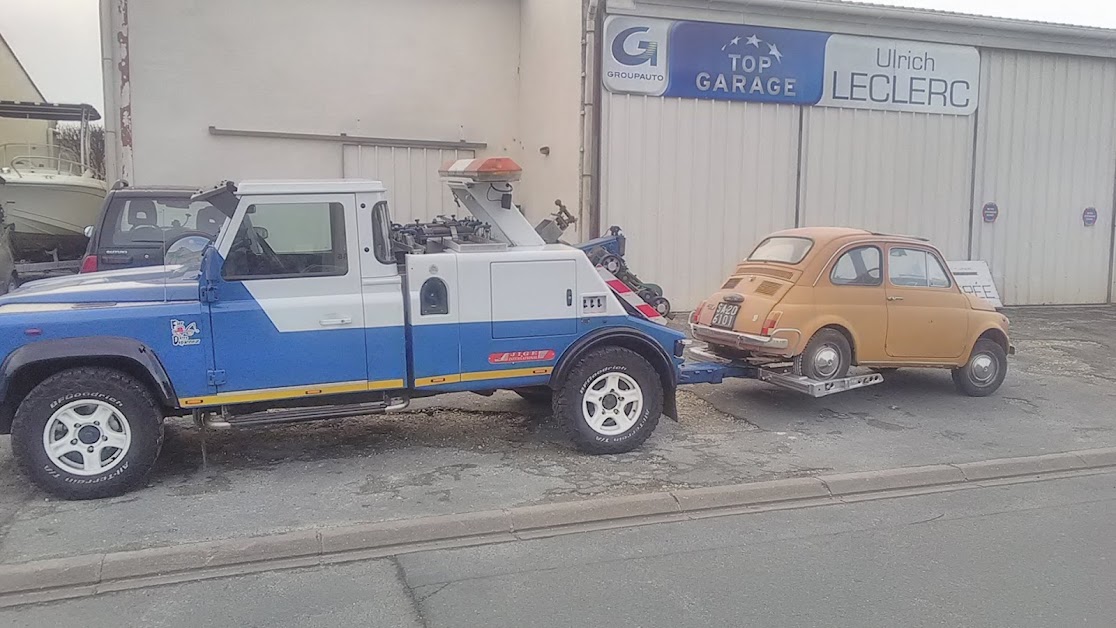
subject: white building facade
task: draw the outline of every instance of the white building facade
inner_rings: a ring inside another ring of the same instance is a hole
[[[629,237],[629,262],[643,279],[661,284],[678,309],[686,309],[711,291],[766,232],[794,226],[843,225],[928,237],[951,259],[987,261],[1006,305],[1102,303],[1113,301],[1113,205],[1116,194],[1116,32],[814,0],[392,0],[299,2],[234,0],[221,3],[102,0],[110,171],[136,182],[205,184],[223,177],[373,177],[387,182],[397,218],[425,218],[454,211],[434,172],[444,159],[508,153],[526,167],[520,195],[531,218],[542,218],[559,198],[579,215],[582,238],[619,224]]]

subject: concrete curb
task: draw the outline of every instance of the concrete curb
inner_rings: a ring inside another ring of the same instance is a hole
[[[842,497],[933,487],[963,486],[982,481],[1116,466],[1116,447],[1015,458],[841,474],[538,505],[499,510],[390,521],[169,546],[0,565],[0,607],[96,594],[100,591],[134,588],[163,577],[175,581],[194,580],[238,570],[247,573],[296,563],[302,566],[334,562],[348,553],[376,551],[387,555],[438,542],[462,545],[506,541],[565,533],[593,525],[620,525],[702,517],[767,506],[838,502]]]

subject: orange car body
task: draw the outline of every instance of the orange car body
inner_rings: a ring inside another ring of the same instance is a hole
[[[749,258],[738,265],[724,285],[698,307],[690,319],[693,336],[723,354],[793,357],[802,353],[810,339],[822,328],[833,328],[845,334],[852,348],[852,364],[882,368],[920,366],[955,368],[965,365],[978,339],[990,338],[1011,354],[1008,319],[985,301],[962,292],[939,251],[923,240],[845,228],[818,227],[780,231],[766,238]]]

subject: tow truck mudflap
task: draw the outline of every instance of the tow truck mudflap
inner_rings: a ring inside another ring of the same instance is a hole
[[[882,375],[875,373],[857,375],[826,381],[820,381],[781,370],[735,361],[721,360],[700,350],[690,349],[698,356],[704,358],[713,358],[715,361],[687,362],[681,366],[679,372],[679,384],[722,383],[724,379],[736,378],[755,379],[817,398],[881,383],[883,379]]]

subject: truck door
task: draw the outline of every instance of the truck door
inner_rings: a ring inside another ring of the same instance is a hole
[[[235,234],[227,234],[219,240],[214,261],[222,267],[206,269],[214,343],[215,371],[211,374],[220,397],[227,397],[230,403],[368,390],[359,246],[354,194],[247,196],[239,202],[234,219],[239,226]]]
[[[403,284],[390,239],[390,214],[383,193],[357,195],[357,212],[359,232],[361,286],[365,324],[364,335],[365,340],[367,379],[371,390],[384,390],[404,387],[408,374],[408,357]]]

